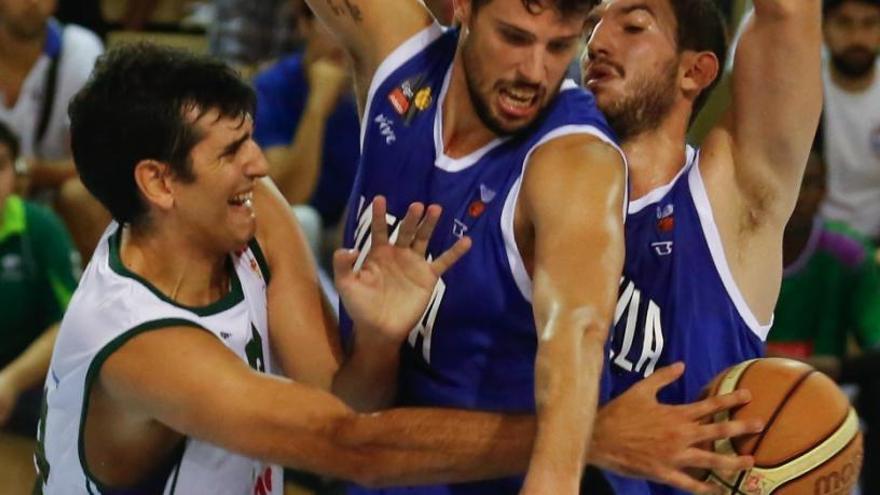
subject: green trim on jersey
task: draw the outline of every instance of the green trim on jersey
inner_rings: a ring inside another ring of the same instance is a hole
[[[50,271],[47,275],[50,286],[61,308],[65,308],[68,306],[74,292],[57,276]]]
[[[112,270],[121,276],[133,279],[151,291],[161,300],[171,305],[191,312],[199,316],[209,316],[229,309],[243,301],[244,297],[240,279],[232,264],[231,259],[227,258],[227,267],[230,274],[231,287],[229,292],[218,300],[206,306],[192,307],[184,305],[168,297],[148,281],[125,267],[120,258],[120,247],[122,235],[121,225],[109,238],[109,264]]]
[[[93,484],[101,491],[109,491],[115,489],[105,485],[99,481],[89,469],[85,454],[85,426],[89,406],[90,392],[104,363],[110,356],[131,339],[145,332],[176,327],[190,327],[207,332],[213,336],[214,334],[199,324],[188,320],[176,318],[166,318],[146,322],[126,331],[112,340],[98,351],[89,365],[85,379],[83,401],[79,425],[78,440],[78,450],[81,467],[86,476],[86,488],[91,493],[89,483]],[[174,471],[179,473],[179,465],[183,457],[185,446],[186,436],[181,441],[181,446],[177,447],[175,455],[171,459],[176,466]],[[175,487],[177,475],[175,474],[174,483]]]
[[[254,237],[248,244],[248,245],[256,259],[266,284],[268,286],[271,276],[269,266],[266,260],[258,241]]]
[[[3,210],[3,217],[0,223],[0,242],[4,241],[9,236],[25,232],[26,228],[26,218],[24,202],[21,198],[15,195],[12,195],[7,198],[5,206]]]

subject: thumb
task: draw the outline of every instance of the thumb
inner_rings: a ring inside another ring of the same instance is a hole
[[[355,262],[359,254],[358,250],[352,249],[337,249],[334,253],[332,262],[334,275],[334,279],[337,283],[352,271]]]

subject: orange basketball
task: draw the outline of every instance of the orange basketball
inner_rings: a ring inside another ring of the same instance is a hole
[[[849,495],[858,480],[862,459],[862,440],[857,417],[847,398],[830,378],[801,362],[778,358],[766,358],[747,361],[721,372],[707,387],[708,395],[720,395],[738,389],[748,389],[752,395],[752,401],[743,407],[717,414],[713,420],[761,418],[766,426],[762,433],[729,440],[716,441],[713,447],[716,452],[755,456],[755,466],[750,470],[734,474],[708,473],[708,481],[725,488],[725,494],[749,495]]]

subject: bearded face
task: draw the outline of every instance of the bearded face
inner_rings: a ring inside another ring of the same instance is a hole
[[[644,74],[634,75],[631,80],[625,82],[623,92],[617,97],[597,98],[598,105],[605,115],[609,123],[622,140],[639,134],[643,132],[657,127],[674,105],[677,88],[678,59],[672,59],[655,74]]]

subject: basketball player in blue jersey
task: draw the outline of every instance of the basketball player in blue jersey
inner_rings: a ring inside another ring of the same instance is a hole
[[[368,205],[377,194],[388,198],[386,221],[394,228],[412,200],[442,204],[445,213],[427,250],[436,255],[465,235],[473,240],[473,249],[438,282],[424,315],[401,348],[387,348],[384,387],[373,400],[357,405],[367,409],[388,405],[452,407],[513,412],[537,412],[538,429],[527,476],[480,483],[386,490],[382,493],[456,494],[483,493],[576,493],[587,447],[570,439],[589,436],[595,412],[598,379],[623,259],[622,215],[626,194],[626,169],[612,133],[590,96],[562,77],[578,45],[591,4],[590,0],[464,0],[456,6],[461,29],[442,30],[417,0],[311,0],[310,5],[346,45],[354,60],[362,113],[362,160],[350,202],[345,243],[368,254],[375,220]],[[347,316],[342,315],[343,336],[357,343]],[[744,462],[740,459],[720,461],[710,456],[690,462]],[[634,464],[627,467],[651,477],[658,475]]]
[[[626,255],[603,395],[614,398],[662,367],[682,360],[687,365],[682,377],[660,392],[661,403],[678,404],[694,401],[714,375],[734,363],[761,356],[781,283],[783,230],[794,207],[821,109],[820,54],[820,0],[754,0],[755,12],[745,27],[735,55],[732,79],[732,107],[709,133],[699,151],[685,144],[686,131],[724,67],[726,48],[723,20],[712,0],[605,0],[598,8],[584,63],[584,81],[620,138],[629,163],[631,192],[626,227]],[[618,493],[627,495],[679,493],[670,487],[608,475]]]

